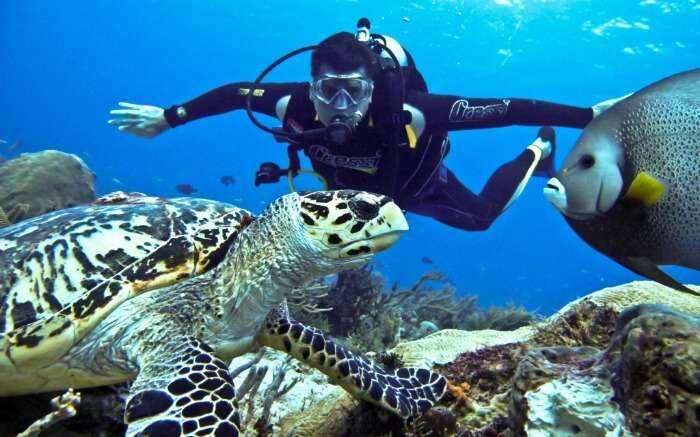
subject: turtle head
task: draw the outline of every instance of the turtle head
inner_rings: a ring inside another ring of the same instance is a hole
[[[261,219],[278,222],[275,238],[279,247],[283,247],[287,259],[283,265],[298,271],[306,271],[313,276],[324,275],[355,267],[368,261],[375,254],[388,248],[396,242],[402,233],[408,230],[408,225],[400,208],[389,197],[360,191],[341,190],[292,193],[275,200],[261,215]]]
[[[383,251],[395,243],[403,232],[408,231],[408,225],[400,208],[388,197],[360,191],[340,190],[342,191],[319,191],[300,194],[298,200],[299,218],[308,241],[313,250],[330,260],[343,262],[364,262],[376,253]]]

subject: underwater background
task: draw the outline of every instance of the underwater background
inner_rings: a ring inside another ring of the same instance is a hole
[[[700,66],[700,1],[625,0],[615,1],[564,0],[376,1],[190,1],[0,1],[0,139],[22,145],[15,150],[0,149],[4,157],[51,148],[79,155],[97,175],[98,196],[117,190],[144,192],[151,195],[177,197],[176,184],[189,184],[199,190],[193,195],[230,202],[256,212],[287,191],[286,183],[253,187],[254,174],[262,161],[274,161],[286,167],[286,147],[252,125],[243,111],[202,119],[149,140],[127,136],[106,123],[118,100],[166,107],[183,102],[222,84],[253,79],[271,62],[293,49],[314,44],[338,30],[354,31],[358,18],[369,17],[373,31],[395,37],[414,57],[432,92],[473,97],[526,97],[584,106],[629,93],[671,74]],[[533,179],[517,202],[486,232],[465,232],[409,213],[410,230],[395,247],[378,257],[378,272],[406,287],[428,270],[441,270],[452,280],[460,295],[477,294],[482,307],[513,302],[547,315],[580,295],[608,286],[641,278],[594,251],[579,239],[541,193],[546,179]],[[445,162],[473,191],[479,191],[492,171],[518,154],[534,137],[537,127],[512,127],[451,133],[452,149]],[[309,79],[308,53],[283,64],[266,78],[272,81],[297,81]],[[581,131],[558,127],[557,165],[561,162]],[[681,282],[700,283],[700,272],[679,268],[665,269]],[[220,181],[222,175],[232,175],[237,182],[226,187]],[[302,181],[300,187],[314,188],[314,181]],[[268,125],[276,125],[275,120],[260,116]]]

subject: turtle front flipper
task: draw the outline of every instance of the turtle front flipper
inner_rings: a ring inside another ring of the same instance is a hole
[[[149,350],[146,359],[141,359],[140,371],[131,388],[124,413],[125,421],[128,426],[127,435],[170,436],[199,435],[239,436],[240,420],[233,381],[224,362],[214,356],[213,351],[209,346],[193,337],[179,337],[159,346],[156,351]]]
[[[419,368],[402,368],[389,372],[379,366],[356,355],[326,338],[320,330],[305,325],[291,319],[284,305],[269,313],[258,338],[260,344],[288,353],[297,359],[319,370],[328,376],[331,382],[339,385],[354,396],[386,409],[406,419],[420,415],[432,407],[444,395],[446,388],[446,381],[444,377],[434,372]]]

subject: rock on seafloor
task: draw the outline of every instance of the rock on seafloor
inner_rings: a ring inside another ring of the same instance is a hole
[[[22,154],[15,158],[0,163],[0,213],[10,224],[48,212],[95,201],[95,175],[78,156],[54,150],[46,150],[39,152]]]
[[[691,435],[700,435],[700,318],[668,307],[656,305],[642,305],[623,312],[618,321],[618,328],[614,343],[609,352],[614,374],[612,381],[616,397],[632,429],[644,435]]]
[[[611,402],[613,391],[609,384],[605,380],[569,378],[563,380],[559,379],[544,384],[533,391],[527,393],[527,401],[531,412],[528,418],[528,422],[525,426],[525,431],[528,436],[539,437],[575,435],[596,436],[614,436],[631,435],[624,425],[624,417],[615,403]]]
[[[420,339],[401,343],[389,351],[398,355],[404,366],[431,367],[436,364],[444,364],[452,361],[459,355],[465,352],[472,352],[486,347],[511,343],[523,342],[532,338],[537,331],[531,326],[525,326],[513,331],[482,330],[476,331],[465,331],[454,329],[445,329]]]

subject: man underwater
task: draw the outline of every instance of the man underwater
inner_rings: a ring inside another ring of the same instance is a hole
[[[528,99],[508,98],[470,98],[429,93],[409,54],[390,38],[372,34],[392,49],[389,63],[403,65],[404,86],[397,106],[395,86],[398,77],[384,74],[388,56],[369,45],[369,21],[358,22],[358,35],[342,32],[330,36],[313,49],[311,60],[311,82],[281,83],[233,83],[212,90],[186,103],[165,109],[155,106],[120,103],[123,108],[109,112],[120,117],[109,121],[121,131],[148,138],[157,136],[164,131],[201,118],[245,108],[248,100],[252,111],[276,117],[281,120],[288,140],[296,132],[302,140],[291,141],[308,156],[315,172],[323,179],[329,189],[352,189],[388,194],[405,210],[430,217],[454,227],[467,230],[486,230],[520,193],[532,175],[553,176],[554,131],[549,127],[540,129],[537,139],[516,157],[496,170],[478,195],[471,191],[442,163],[450,148],[448,132],[452,131],[518,125],[550,125],[581,128],[618,99],[602,102],[590,108],[576,107]],[[257,173],[256,182],[276,182],[289,171],[265,162]],[[326,135],[304,138],[303,133],[324,131]],[[293,176],[298,170],[298,165],[289,167]]]

